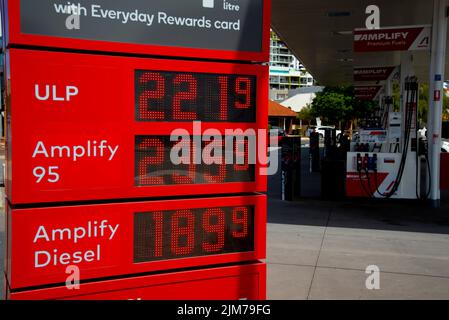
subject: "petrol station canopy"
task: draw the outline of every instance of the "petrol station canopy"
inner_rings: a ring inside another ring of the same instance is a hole
[[[300,59],[308,70],[321,85],[334,85],[351,84],[353,80],[353,67],[392,66],[400,65],[401,52],[363,53],[354,53],[353,46],[353,29],[366,28],[365,23],[368,16],[365,12],[368,5],[377,5],[380,9],[380,28],[419,25],[431,25],[433,13],[433,0],[274,0],[272,6],[272,27]],[[420,82],[429,82],[430,51],[415,51],[413,59],[416,74]],[[449,70],[447,62],[445,76],[449,76]],[[449,61],[449,56],[447,51],[445,61]]]

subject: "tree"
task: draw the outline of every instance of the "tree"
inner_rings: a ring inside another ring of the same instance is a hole
[[[421,84],[423,85],[420,85],[419,95],[418,108],[418,118],[420,123],[427,123],[428,114],[429,108],[429,85],[425,84]]]
[[[444,107],[443,112],[443,121],[449,121],[449,97],[445,97]],[[447,99],[447,104],[446,102]]]
[[[312,109],[310,104],[307,104],[304,108],[303,107],[299,113],[298,111],[298,120],[301,120],[310,123],[314,120],[315,120],[315,118],[313,114]]]
[[[321,117],[326,124],[336,125],[344,121],[351,121],[363,118],[370,114],[375,110],[377,103],[369,101],[361,101],[355,98],[354,89],[353,87],[326,87],[322,92],[318,93],[312,103],[311,112],[314,117]]]
[[[313,118],[320,117],[326,124],[333,125],[337,125],[343,121],[351,122],[360,119],[362,119],[370,115],[379,107],[378,102],[372,101],[361,101],[355,98],[354,87],[327,87],[320,93],[318,93],[312,103],[310,110],[305,111],[306,115],[310,114]],[[419,97],[418,118],[422,126],[427,123],[429,107],[429,88],[428,84],[421,84],[419,90]],[[394,102],[393,111],[399,112],[401,99],[400,94],[400,85],[397,83],[393,83],[393,98]],[[449,98],[443,93],[443,119],[449,119]]]
[[[419,90],[418,114],[418,118],[421,126],[426,126],[428,120],[429,104],[429,84],[421,84]],[[443,119],[449,116],[449,98],[443,92]],[[399,111],[400,97],[400,89],[398,84],[394,88],[395,105],[397,106],[395,111]]]

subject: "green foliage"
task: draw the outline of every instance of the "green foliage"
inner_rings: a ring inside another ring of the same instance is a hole
[[[355,99],[353,87],[327,87],[320,93],[318,93],[311,106],[303,109],[299,114],[299,118],[303,120],[312,120],[319,116],[325,124],[332,125],[336,125],[340,122],[345,121],[352,121],[361,119],[371,114],[378,106],[378,102],[362,101]],[[421,84],[419,92],[419,100],[418,117],[421,124],[424,126],[427,121],[429,109],[429,84]],[[393,94],[394,104],[393,111],[399,112],[401,100],[399,84],[397,82],[393,84]],[[449,118],[449,98],[443,93],[443,118]]]
[[[372,113],[377,106],[377,102],[371,102],[361,101],[355,98],[353,87],[327,87],[320,93],[318,93],[312,103],[311,110],[311,114],[315,117],[319,117],[327,124],[337,125],[340,121],[356,120],[364,117]]]
[[[399,82],[394,82],[393,85],[393,111],[395,112],[399,112],[401,108],[400,107],[400,103],[401,99],[400,98],[400,87]]]
[[[429,84],[420,84],[419,95],[418,118],[422,126],[426,124],[428,119],[429,105]],[[395,111],[399,111],[400,99],[400,89],[397,83],[393,88],[395,104]],[[449,117],[449,98],[443,93],[443,117]]]
[[[315,120],[315,118],[312,112],[312,110],[311,105],[307,104],[299,113],[298,111],[298,120],[309,122],[309,123]]]
[[[423,83],[420,87],[419,97],[418,108],[418,118],[421,123],[425,123],[427,122],[429,107],[429,85]]]

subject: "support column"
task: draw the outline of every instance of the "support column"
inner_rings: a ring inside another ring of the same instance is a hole
[[[433,37],[432,41],[430,70],[429,99],[428,129],[427,136],[429,144],[429,157],[431,172],[430,181],[431,179],[431,187],[430,200],[433,207],[440,207],[440,176],[441,144],[442,122],[443,94],[443,84],[445,73],[445,60],[446,48],[447,26],[447,0],[434,0],[434,6],[433,29],[432,33]],[[439,92],[440,99],[434,99],[436,92]]]

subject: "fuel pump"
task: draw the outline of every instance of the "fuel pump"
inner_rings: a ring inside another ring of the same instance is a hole
[[[421,198],[420,185],[420,167],[421,157],[425,157],[425,152],[418,142],[418,128],[417,111],[419,95],[419,85],[416,76],[406,77],[402,87],[403,107],[400,113],[391,112],[394,99],[390,97],[385,97],[382,102],[383,106],[382,112],[363,121],[358,134],[351,144],[351,151],[347,156],[347,196],[354,197],[387,198],[415,199]],[[405,182],[404,177],[407,177]]]

